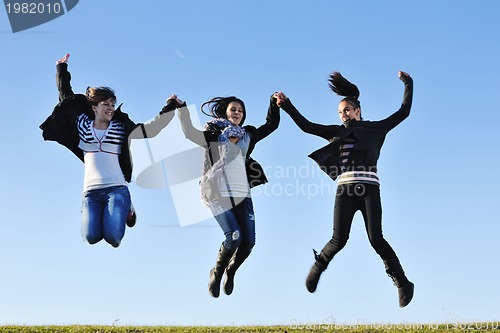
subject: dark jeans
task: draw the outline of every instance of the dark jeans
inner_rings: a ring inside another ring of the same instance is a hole
[[[332,239],[323,248],[321,256],[328,262],[346,245],[355,213],[360,210],[364,218],[365,226],[369,239],[371,245],[377,253],[383,260],[398,258],[389,243],[384,238],[382,232],[382,210],[379,186],[370,184],[345,184],[338,186],[336,196],[334,212],[333,235]]]
[[[235,200],[236,206],[232,208],[229,198],[223,198],[221,205],[228,206],[223,213],[214,216],[222,229],[226,238],[223,243],[224,247],[229,251],[233,251],[237,250],[242,253],[250,253],[255,243],[255,220],[252,198],[239,198]]]

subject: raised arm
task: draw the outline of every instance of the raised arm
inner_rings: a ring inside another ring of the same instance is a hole
[[[336,136],[341,127],[342,126],[336,125],[324,125],[311,122],[308,120],[297,110],[288,97],[282,93],[281,94],[280,103],[281,107],[285,112],[289,114],[292,119],[297,125],[300,129],[306,133],[314,135],[319,136],[327,140],[329,140]]]
[[[388,131],[389,131],[395,127],[405,119],[409,116],[412,103],[413,93],[413,80],[409,74],[399,70],[398,75],[399,79],[404,83],[404,91],[403,100],[400,109],[387,118],[376,123],[381,127]]]
[[[56,82],[59,93],[59,101],[63,100],[74,95],[70,82],[71,78],[71,75],[67,69],[68,65],[67,63],[70,56],[71,55],[67,54],[65,56],[56,61]]]
[[[277,99],[274,93],[270,99],[268,110],[266,117],[266,122],[262,125],[258,127],[252,135],[252,141],[255,143],[263,139],[278,128],[280,120],[279,106],[277,104]]]
[[[162,108],[160,112],[154,119],[147,123],[139,124],[138,123],[136,128],[130,135],[130,139],[137,139],[152,138],[156,136],[171,122],[174,117],[174,110],[184,104],[184,102],[177,98],[177,95],[171,95],[167,100],[166,105]]]
[[[186,138],[196,144],[202,147],[207,148],[207,142],[205,138],[205,132],[195,128],[192,123],[190,115],[190,111],[185,102],[183,104],[179,105],[178,114],[182,130]]]

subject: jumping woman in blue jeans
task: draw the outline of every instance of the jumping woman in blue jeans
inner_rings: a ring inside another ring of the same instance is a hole
[[[334,180],[338,178],[338,184],[334,211],[333,234],[331,239],[324,247],[319,255],[314,251],[316,260],[310,271],[306,281],[307,290],[311,293],[315,291],[321,275],[335,255],[345,246],[348,239],[353,218],[356,211],[360,210],[363,216],[370,243],[385,264],[386,271],[393,280],[398,289],[399,303],[400,307],[406,306],[413,298],[414,284],[407,279],[396,254],[382,234],[382,211],[377,170],[377,162],[386,134],[404,120],[409,115],[412,102],[413,88],[413,80],[407,73],[399,71],[398,75],[405,87],[403,101],[399,110],[384,120],[376,121],[366,121],[362,119],[358,88],[336,71],[330,77],[330,87],[336,93],[344,97],[338,105],[338,113],[343,125],[323,125],[312,123],[302,116],[283,93],[279,93],[277,102],[283,109],[304,132],[319,136],[330,141],[328,145],[308,155]]]
[[[223,287],[226,294],[230,296],[234,287],[234,277],[236,271],[250,254],[255,244],[255,218],[250,188],[267,182],[264,172],[258,163],[249,157],[256,143],[266,137],[278,127],[279,121],[279,108],[276,104],[276,96],[272,96],[265,124],[257,128],[248,125],[242,126],[246,117],[246,111],[244,102],[236,97],[220,97],[214,98],[202,105],[201,109],[205,114],[204,107],[209,107],[209,115],[214,118],[207,122],[203,131],[194,128],[191,121],[188,108],[174,94],[171,98],[176,100],[179,106],[179,113],[182,129],[187,139],[205,148],[205,153],[202,178],[200,183],[202,200],[211,211],[225,235],[225,239],[220,246],[215,266],[210,272],[208,290],[211,296],[219,298],[221,280],[225,270],[226,276]]]
[[[44,140],[55,141],[65,146],[84,162],[84,177],[82,211],[82,236],[89,244],[95,244],[103,239],[114,247],[118,247],[124,237],[126,225],[130,227],[135,224],[135,212],[132,207],[127,183],[131,181],[132,171],[132,163],[129,148],[130,139],[139,139],[156,136],[171,120],[174,116],[166,111],[175,110],[175,105],[165,106],[157,117],[148,124],[135,124],[119,107],[115,109],[116,97],[114,91],[108,87],[88,87],[85,95],[74,94],[70,82],[71,76],[67,69],[68,54],[56,62],[56,81],[59,92],[59,102],[53,112],[41,126]]]

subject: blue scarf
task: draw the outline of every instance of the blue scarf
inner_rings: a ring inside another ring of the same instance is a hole
[[[217,184],[223,183],[223,171],[224,167],[227,163],[227,160],[229,148],[229,138],[236,138],[241,139],[245,134],[245,128],[230,123],[227,119],[220,118],[216,118],[206,122],[204,129],[207,130],[211,130],[214,126],[220,130],[218,138],[219,143],[218,147],[220,159],[216,161],[210,161],[210,158],[205,157],[204,164],[204,173],[202,177],[202,182],[206,182],[210,179]],[[208,207],[210,199],[205,196],[205,193],[202,192],[202,200]]]
[[[209,130],[210,128],[214,126],[221,130],[221,134],[219,136],[219,142],[228,142],[229,138],[232,137],[242,138],[244,136],[245,132],[244,128],[240,127],[241,126],[234,125],[226,119],[220,118],[216,118],[209,121],[205,124],[205,130]]]

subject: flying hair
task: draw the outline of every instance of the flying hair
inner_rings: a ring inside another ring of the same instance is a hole
[[[246,111],[244,102],[240,99],[234,96],[230,96],[228,97],[216,97],[202,104],[200,109],[202,113],[208,116],[215,118],[222,118],[227,119],[226,111],[228,106],[230,102],[236,102],[240,103],[243,109],[243,114],[240,126],[242,125],[246,117]],[[207,111],[204,110],[205,106],[209,110]]]
[[[360,92],[356,85],[353,84],[346,79],[338,72],[333,71],[330,75],[329,82],[329,87],[337,94],[344,97],[342,100],[350,103],[353,107],[361,109],[359,98]]]
[[[353,84],[343,77],[340,72],[335,71],[330,75],[329,82],[329,87],[337,94],[341,96],[348,97],[352,97],[357,100],[360,94],[359,90],[356,85]]]

